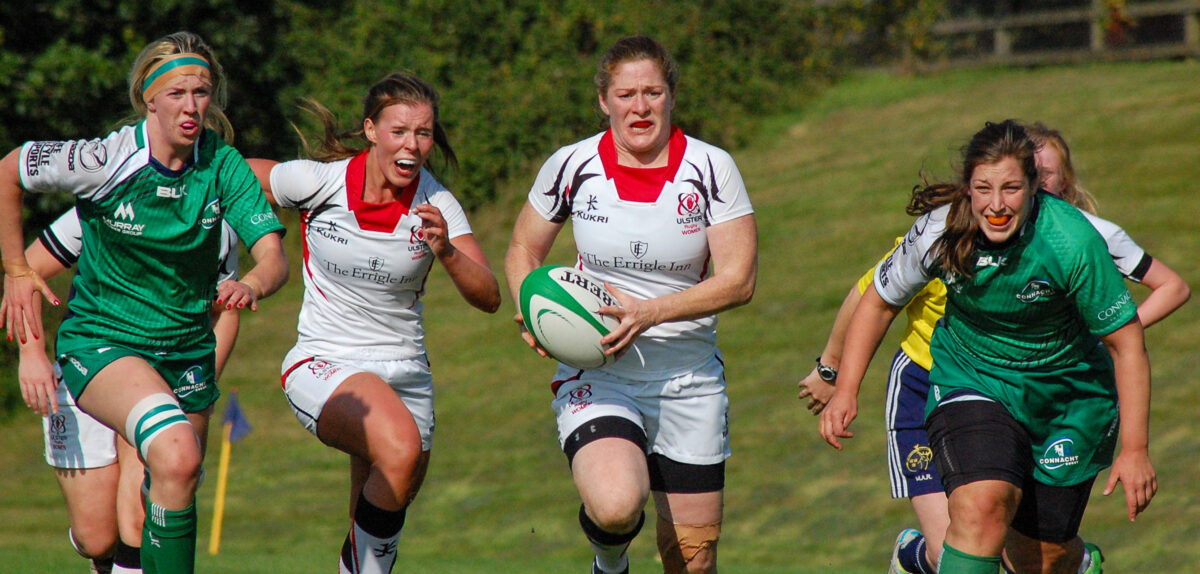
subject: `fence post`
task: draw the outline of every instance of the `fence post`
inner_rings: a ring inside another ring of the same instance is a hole
[[[1106,32],[1101,24],[1106,9],[1105,0],[1092,0],[1092,15],[1089,28],[1090,30],[1090,48],[1092,52],[1102,52],[1106,50],[1105,34]]]

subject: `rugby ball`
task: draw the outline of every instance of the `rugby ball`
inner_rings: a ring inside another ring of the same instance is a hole
[[[525,327],[543,349],[560,362],[579,369],[594,369],[610,364],[616,359],[604,353],[605,348],[599,341],[620,324],[614,316],[598,314],[598,310],[605,306],[619,306],[618,302],[605,288],[602,282],[586,273],[572,267],[547,265],[533,270],[522,282],[519,295],[519,303]]]

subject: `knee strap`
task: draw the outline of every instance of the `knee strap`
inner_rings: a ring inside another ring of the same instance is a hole
[[[126,439],[137,448],[143,460],[146,460],[150,443],[166,429],[171,426],[179,424],[190,424],[186,416],[173,396],[166,393],[154,393],[144,398],[136,404],[130,412],[126,421]]]
[[[715,549],[719,540],[721,532],[721,522],[705,525],[672,524],[660,516],[657,525],[658,534],[657,538],[660,555],[665,562],[674,551],[678,551],[685,565],[693,560],[702,551],[706,549]]]

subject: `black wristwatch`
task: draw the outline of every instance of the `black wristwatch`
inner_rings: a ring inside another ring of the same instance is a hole
[[[821,362],[821,358],[819,355],[816,359],[817,367],[817,372],[820,378],[824,381],[835,385],[838,373],[837,369],[826,365]]]

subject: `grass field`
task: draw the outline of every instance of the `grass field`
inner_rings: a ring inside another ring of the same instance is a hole
[[[734,152],[755,203],[761,236],[759,288],[752,304],[721,316],[720,336],[728,367],[734,457],[729,460],[726,517],[720,552],[724,573],[884,572],[894,533],[914,522],[906,502],[889,500],[881,428],[884,369],[896,342],[892,333],[867,377],[855,439],[840,453],[820,442],[815,421],[795,398],[797,381],[809,371],[846,289],[910,224],[902,209],[923,168],[935,178],[949,178],[957,148],[987,120],[1039,119],[1065,132],[1083,182],[1099,197],[1101,215],[1122,224],[1139,243],[1194,284],[1200,275],[1197,183],[1200,179],[1200,63],[1186,61],[1009,70],[986,69],[917,77],[870,73],[848,78],[793,114],[770,118],[754,145]],[[440,272],[434,272],[426,301],[428,338],[438,391],[438,432],[428,481],[409,515],[396,571],[416,573],[585,573],[590,553],[574,519],[578,501],[556,441],[547,382],[553,366],[526,350],[516,335],[511,301],[492,317],[469,310]],[[209,456],[209,479],[200,492],[199,571],[224,573],[331,572],[346,528],[347,460],[310,437],[293,418],[278,386],[278,362],[292,344],[302,285],[293,267],[293,281],[258,313],[244,318],[241,340],[221,386],[236,388],[255,431],[235,446],[220,555],[207,555],[217,457]],[[1147,333],[1155,381],[1152,417],[1152,454],[1160,479],[1159,497],[1134,525],[1127,521],[1121,496],[1102,498],[1098,484],[1082,531],[1105,550],[1108,572],[1188,572],[1200,564],[1200,491],[1193,481],[1200,469],[1200,441],[1193,422],[1199,403],[1196,348],[1200,345],[1200,304],[1193,303]],[[0,425],[0,572],[85,572],[86,567],[66,543],[66,517],[52,474],[42,462],[38,419],[22,411]],[[513,189],[512,200],[472,215],[472,222],[498,274],[521,191]],[[658,572],[651,528],[630,548],[634,573]],[[561,238],[553,260],[569,262],[570,238]],[[300,253],[295,235],[287,240],[292,255]]]

